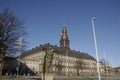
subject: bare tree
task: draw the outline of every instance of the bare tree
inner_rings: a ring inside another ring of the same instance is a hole
[[[25,47],[25,43],[24,36],[26,33],[25,32],[23,20],[21,20],[16,16],[15,16],[12,11],[11,13],[9,9],[5,9],[5,10],[2,11],[4,12],[0,12],[0,42],[4,43],[8,46],[7,55],[8,56],[16,56],[19,50],[20,50],[20,46],[23,46],[21,48]],[[22,37],[23,38],[22,43],[22,45],[16,44],[16,40],[17,42],[20,37]]]
[[[105,66],[103,67],[104,69],[105,75],[108,75],[108,72],[112,70],[111,69],[108,65],[110,64],[108,61],[103,58],[100,60],[100,63]]]
[[[77,61],[76,59],[75,68],[77,72],[77,76],[81,75],[80,74],[79,70],[80,71],[84,70],[83,69],[84,62],[79,59]]]

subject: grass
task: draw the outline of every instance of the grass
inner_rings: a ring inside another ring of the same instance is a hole
[[[0,80],[25,80],[22,78],[17,78],[5,77],[1,77]]]

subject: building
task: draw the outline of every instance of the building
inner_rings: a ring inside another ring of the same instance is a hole
[[[120,67],[115,67],[114,70],[114,74],[116,75],[120,75]]]
[[[63,26],[61,37],[60,43],[60,47],[56,46],[57,45],[52,45],[49,43],[42,45],[39,46],[30,50],[25,52],[21,55],[19,60],[23,63],[24,63],[32,70],[38,75],[41,75],[45,68],[45,72],[48,73],[53,73],[51,74],[62,76],[62,75],[71,76],[78,76],[82,75],[86,76],[91,75],[97,75],[97,68],[96,59],[87,53],[82,52],[73,50],[71,50],[69,44],[70,46],[70,43],[67,32],[66,26]]]

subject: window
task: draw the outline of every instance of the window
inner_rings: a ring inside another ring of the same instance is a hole
[[[55,71],[55,67],[53,67],[53,71]]]

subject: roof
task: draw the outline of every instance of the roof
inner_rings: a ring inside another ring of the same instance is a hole
[[[25,56],[33,54],[40,51],[45,51],[48,50],[49,48],[54,49],[54,52],[58,54],[66,55],[67,54],[68,56],[71,56],[71,57],[76,57],[81,59],[88,59],[88,60],[93,60],[96,61],[96,59],[95,58],[87,53],[84,53],[85,52],[75,51],[75,50],[72,50],[67,48],[60,48],[60,47],[58,47],[57,45],[52,45],[49,43],[42,45],[37,46],[37,47],[33,48],[31,50],[29,50],[23,53],[22,53],[21,57],[24,57]],[[68,53],[68,54],[67,53]]]

